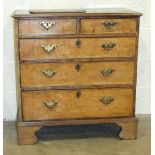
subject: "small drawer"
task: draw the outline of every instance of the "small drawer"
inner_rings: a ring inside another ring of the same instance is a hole
[[[124,84],[133,84],[134,76],[134,61],[125,62],[82,62],[76,63],[78,62],[62,63],[49,63],[27,64],[21,64],[21,85],[23,88],[26,87],[38,87],[59,86],[70,86],[89,85],[93,85]]]
[[[134,18],[130,19],[81,19],[81,34],[110,34],[115,33],[113,34],[130,33],[136,33],[136,19]]]
[[[125,88],[122,89],[118,88],[111,88],[107,89],[83,89],[76,91],[78,90],[63,90],[41,91],[36,91],[22,92],[22,101],[23,119],[24,121],[39,120],[61,119],[88,118],[97,118],[116,117],[123,116],[121,117],[132,116],[133,114],[133,89]]]
[[[76,19],[42,19],[38,20],[19,20],[19,35],[32,35],[30,36],[37,35],[52,35],[69,34],[76,34]]]
[[[117,38],[88,38],[68,39],[21,39],[20,42],[20,59],[23,60],[32,60],[43,59],[41,60],[48,59],[62,59],[83,58],[104,58],[108,57],[112,58],[125,57],[134,57],[135,55],[135,47],[136,39],[133,37],[121,37]]]

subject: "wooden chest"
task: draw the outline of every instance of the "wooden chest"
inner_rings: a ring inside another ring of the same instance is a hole
[[[112,123],[120,127],[119,137],[122,139],[135,139],[137,135],[137,120],[135,116],[135,104],[137,61],[139,22],[140,13],[135,12],[124,9],[103,9],[102,12],[91,12],[91,11],[72,13],[31,13],[23,11],[15,11],[14,16],[15,34],[16,68],[18,111],[17,129],[18,137],[18,144],[32,144],[38,141],[35,132],[44,126],[69,125]]]

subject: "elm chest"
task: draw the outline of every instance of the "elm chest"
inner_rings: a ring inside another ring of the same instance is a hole
[[[137,120],[135,116],[136,73],[137,63],[138,44],[139,22],[140,13],[135,12],[124,9],[103,9],[102,12],[94,12],[88,11],[84,12],[56,13],[35,12],[31,13],[22,11],[15,11],[14,16],[14,22],[16,61],[17,94],[18,108],[18,115],[17,126],[18,144],[32,144],[37,142],[37,138],[34,133],[44,126],[69,125],[91,124],[112,123],[119,126],[121,129],[119,134],[119,138],[124,139],[135,139],[137,134]]]

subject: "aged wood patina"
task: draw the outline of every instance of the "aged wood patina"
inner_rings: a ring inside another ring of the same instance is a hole
[[[13,15],[14,21],[15,43],[16,76],[18,111],[17,128],[18,144],[33,144],[37,142],[37,138],[35,132],[44,126],[70,125],[91,124],[100,124],[104,123],[117,125],[121,128],[119,136],[122,139],[135,139],[137,136],[137,120],[135,116],[135,101],[136,87],[137,65],[138,45],[139,23],[139,19],[142,14],[124,9],[100,9],[100,11],[89,10],[83,11],[52,11],[47,10],[15,11]]]

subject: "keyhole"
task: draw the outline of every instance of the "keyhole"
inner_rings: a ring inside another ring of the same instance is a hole
[[[81,42],[78,38],[78,41],[77,39],[75,43],[78,48],[80,48]]]
[[[75,67],[75,69],[79,72],[81,67],[80,63],[79,65],[78,63]]]
[[[79,99],[81,95],[81,93],[79,89],[76,93],[76,97]]]

